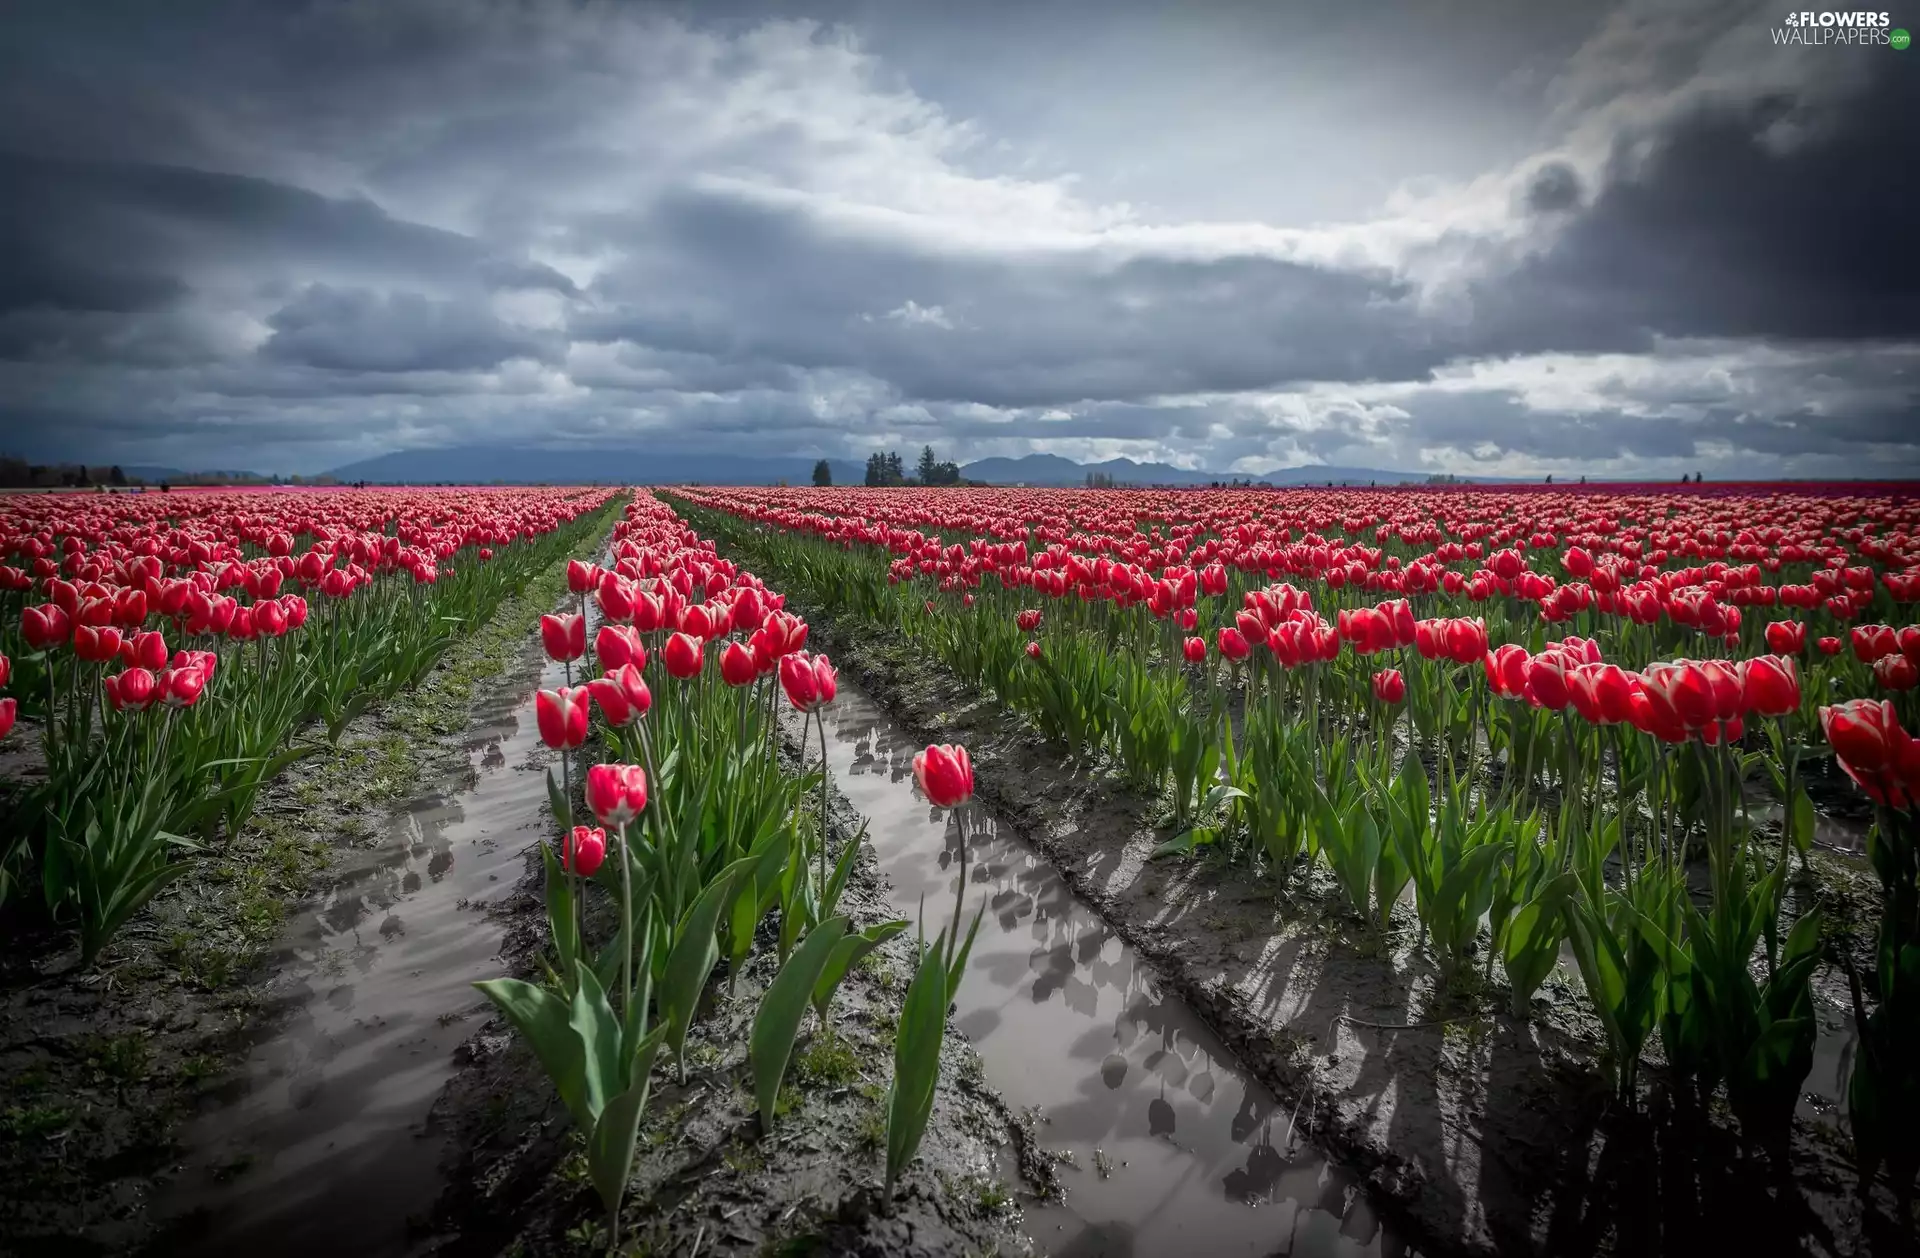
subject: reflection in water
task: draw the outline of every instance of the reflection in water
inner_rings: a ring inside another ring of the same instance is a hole
[[[865,818],[897,910],[913,918],[923,895],[929,904],[952,904],[963,833],[970,846],[969,914],[983,895],[989,908],[957,1001],[956,1022],[980,1050],[989,1080],[1014,1109],[1040,1108],[1040,1144],[1073,1158],[1061,1171],[1068,1195],[1065,1205],[1028,1210],[1035,1241],[1053,1255],[1400,1255],[1408,1251],[1381,1228],[1349,1174],[1329,1164],[1294,1130],[1293,1119],[1260,1084],[1244,1076],[1211,1033],[1040,857],[972,804],[964,829],[946,810],[929,809],[909,785],[914,747],[866,698],[843,683],[837,702],[826,710],[833,779]]]
[[[478,905],[505,892],[519,879],[523,854],[546,828],[544,777],[527,763],[539,744],[528,686],[501,694],[466,747],[467,759],[454,774],[395,815],[386,834],[370,848],[345,848],[338,877],[324,896],[291,918],[276,960],[279,1015],[244,1067],[187,1130],[182,1171],[159,1205],[176,1229],[164,1246],[168,1253],[228,1254],[267,1245],[276,1256],[335,1254],[345,1240],[357,1255],[402,1255],[414,1245],[408,1221],[426,1214],[440,1191],[440,1143],[426,1122],[431,1104],[453,1072],[453,1051],[471,1030],[465,1017],[484,1006],[470,984],[498,972],[499,931],[482,916]],[[539,684],[559,684],[558,664]]]

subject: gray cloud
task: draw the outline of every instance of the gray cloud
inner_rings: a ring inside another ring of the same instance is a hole
[[[1165,20],[1113,6],[1062,9],[1043,24],[1104,33],[1105,75],[1063,77],[1055,106],[1008,111],[991,72],[1045,56],[1005,45],[1033,24],[959,33],[952,16],[909,5],[820,9],[846,28],[777,21],[748,3],[690,22],[646,7],[406,4],[130,6],[108,25],[51,5],[24,10],[0,56],[0,413],[52,453],[311,471],[388,448],[476,442],[669,441],[674,449],[779,443],[801,452],[856,456],[876,443],[933,443],[954,454],[1125,454],[1249,470],[1297,460],[1493,470],[1664,468],[1677,461],[1823,474],[1919,467],[1920,262],[1902,248],[1901,215],[1920,199],[1896,126],[1920,107],[1909,68],[1871,50],[1773,50],[1759,9],[1715,3],[1570,7],[1524,30],[1469,7],[1421,41],[1431,68],[1410,79],[1335,11],[1313,17],[1316,48],[1384,114],[1478,118],[1487,142],[1454,146],[1445,178],[1359,122],[1300,155],[1290,181],[1329,186],[1330,220],[1233,160],[1205,159],[1210,198],[1242,219],[1199,218],[1176,147],[1149,148],[1157,167],[1065,107],[1119,108],[1101,78],[1127,81],[1177,114],[1155,125],[1252,144],[1214,83],[1178,118],[1191,68],[1147,57]],[[1240,29],[1232,64],[1295,68],[1297,25]],[[1195,8],[1181,39],[1224,48],[1218,16]],[[1502,58],[1516,73],[1473,95]],[[1302,103],[1329,90],[1298,75]],[[1110,196],[1161,188],[1140,207]],[[1246,107],[1276,107],[1264,85]]]

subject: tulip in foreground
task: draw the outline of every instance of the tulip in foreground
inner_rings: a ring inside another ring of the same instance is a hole
[[[931,745],[914,757],[912,768],[916,783],[930,802],[938,807],[951,808],[966,802],[973,795],[974,779],[970,758],[965,746],[956,745]]]
[[[599,764],[588,769],[585,787],[586,800],[598,820],[605,826],[623,826],[635,819],[645,808],[648,796],[646,775],[640,765]]]
[[[578,613],[544,614],[540,621],[540,632],[543,646],[548,657],[557,662],[570,662],[580,658],[585,652],[585,618]]]
[[[1406,685],[1401,672],[1396,669],[1386,669],[1375,672],[1372,676],[1372,690],[1375,698],[1384,704],[1397,705],[1406,698]]]
[[[668,640],[661,654],[668,673],[677,679],[686,680],[698,675],[704,666],[704,655],[700,641],[684,632],[676,632]]]
[[[794,707],[803,712],[811,712],[834,699],[837,693],[837,674],[826,655],[811,656],[803,651],[782,657],[779,666],[780,684]]]
[[[586,687],[594,704],[599,707],[604,718],[610,726],[618,728],[630,724],[634,715],[626,694],[619,682],[609,676],[588,680]]]
[[[15,723],[17,712],[17,701],[11,697],[0,699],[0,739],[4,739],[11,731]]]
[[[557,750],[572,750],[584,744],[588,732],[590,712],[590,691],[583,686],[538,691],[536,698],[536,721],[541,739],[548,746]]]
[[[1793,659],[1790,655],[1770,655],[1755,658],[1747,663],[1744,676],[1744,699],[1747,710],[1762,716],[1775,717],[1789,715],[1799,710],[1801,691]]]
[[[651,693],[638,665],[630,663],[617,669],[609,670],[603,679],[619,685],[629,707],[631,717],[636,718],[646,715],[651,706]]]
[[[738,641],[729,643],[720,655],[720,673],[725,684],[736,688],[751,684],[760,674],[752,651]]]

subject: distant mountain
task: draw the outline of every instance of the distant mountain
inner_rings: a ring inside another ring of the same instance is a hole
[[[1157,462],[1142,463],[1123,458],[1085,465],[1053,454],[1033,454],[1019,458],[988,458],[965,465],[961,470],[964,478],[995,484],[1023,484],[1039,486],[1083,486],[1090,474],[1109,475],[1116,484],[1192,486],[1251,479],[1255,482],[1279,485],[1336,484],[1401,484],[1427,481],[1428,473],[1350,467],[1312,466],[1281,469],[1252,479],[1241,473],[1183,469]]]
[[[327,474],[343,482],[430,484],[434,483],[667,484],[765,485],[783,481],[792,485],[809,485],[817,458],[810,456],[761,456],[718,453],[653,452],[642,447],[615,449],[538,449],[507,447],[474,446],[457,448],[407,450],[359,461],[333,469]],[[830,459],[835,484],[859,484],[864,480],[865,464]]]

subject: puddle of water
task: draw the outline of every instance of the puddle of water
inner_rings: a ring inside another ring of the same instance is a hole
[[[440,1192],[442,1139],[427,1126],[428,1109],[454,1071],[453,1051],[473,1030],[468,1018],[484,1008],[471,982],[498,974],[499,929],[486,920],[478,904],[505,895],[521,875],[523,853],[546,832],[544,772],[526,764],[539,743],[531,684],[502,691],[467,736],[467,765],[391,817],[387,834],[371,849],[343,851],[341,873],[325,896],[292,916],[274,963],[284,997],[247,1062],[207,1103],[182,1136],[190,1155],[157,1207],[175,1226],[166,1248],[182,1254],[230,1254],[264,1244],[277,1256],[336,1253],[345,1234],[357,1254],[378,1258],[410,1252],[410,1220],[425,1216]],[[560,684],[561,666],[548,663],[539,685]]]
[[[1261,1084],[1242,1073],[1222,1044],[1037,853],[971,804],[965,819],[970,868],[967,913],[985,897],[988,909],[957,1002],[956,1021],[980,1052],[988,1080],[1015,1111],[1038,1106],[1037,1138],[1044,1149],[1072,1154],[1073,1164],[1060,1167],[1066,1203],[1027,1210],[1036,1243],[1051,1255],[1293,1255],[1299,1258],[1404,1254],[1407,1248],[1383,1228],[1351,1177],[1293,1132],[1292,1115]],[[929,933],[952,915],[961,839],[959,817],[927,805],[910,786],[913,746],[871,701],[843,681],[837,700],[827,711],[828,755],[835,785],[870,823],[870,835],[897,911],[913,919],[924,892]]]

